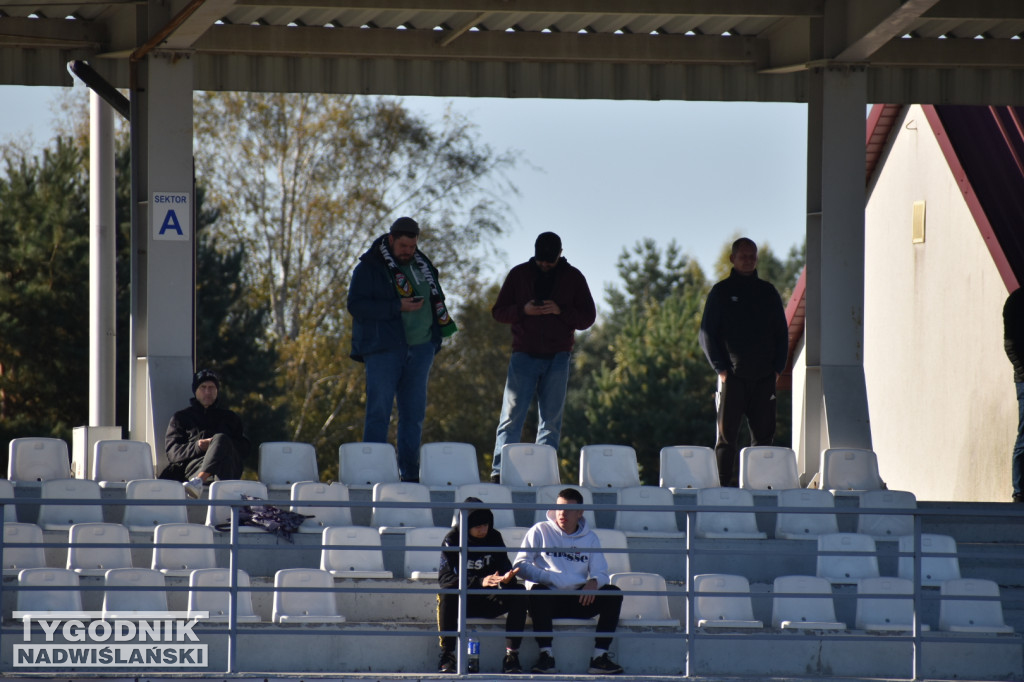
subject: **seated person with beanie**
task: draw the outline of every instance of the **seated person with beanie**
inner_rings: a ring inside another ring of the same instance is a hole
[[[194,374],[192,383],[193,397],[188,408],[175,413],[169,422],[165,439],[165,449],[169,462],[160,477],[182,480],[186,493],[193,498],[200,497],[205,483],[215,476],[218,480],[232,480],[241,478],[244,458],[249,454],[250,444],[244,434],[241,420],[233,411],[218,406],[220,379],[217,374],[207,368]]]
[[[511,567],[501,533],[493,528],[493,513],[488,509],[475,509],[468,513],[466,582],[468,589],[493,589],[491,594],[467,594],[467,617],[493,618],[507,613],[506,633],[523,632],[527,613],[526,596],[523,586],[516,578],[518,570]],[[457,525],[445,536],[439,568],[438,586],[443,589],[459,589],[460,531]],[[456,631],[459,610],[458,594],[439,593],[437,611],[439,629],[443,631]],[[441,651],[439,673],[457,673],[455,650],[456,637],[443,634],[440,638]],[[522,636],[507,636],[502,671],[506,674],[521,673],[518,653]],[[479,498],[469,497],[464,502],[481,503]],[[500,549],[494,550],[477,550],[488,547]]]

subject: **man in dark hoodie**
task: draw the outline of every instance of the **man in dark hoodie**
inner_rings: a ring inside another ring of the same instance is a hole
[[[560,237],[552,232],[543,232],[535,240],[535,257],[512,268],[504,281],[492,310],[492,316],[498,322],[511,325],[512,349],[493,454],[491,482],[500,483],[501,453],[505,444],[520,442],[527,412],[535,395],[538,403],[538,425],[536,443],[558,448],[568,379],[570,354],[574,345],[575,331],[588,329],[596,320],[596,308],[585,277],[563,257]]]
[[[776,382],[786,365],[788,350],[788,328],[780,296],[774,286],[757,275],[757,245],[749,238],[740,238],[733,243],[730,258],[733,267],[730,276],[714,285],[708,295],[699,331],[699,341],[710,364],[719,377],[716,455],[721,486],[738,486],[739,470],[737,440],[743,415],[747,417],[753,445],[772,445],[776,427]]]
[[[1012,453],[1011,466],[1012,488],[1012,501],[1016,503],[1024,503],[1024,288],[1018,288],[1008,296],[1003,309],[1004,331],[1004,347],[1006,354],[1012,365],[1019,411],[1018,429]]]
[[[417,221],[403,216],[393,223],[388,233],[376,239],[354,269],[348,292],[347,307],[353,318],[351,358],[366,365],[366,406],[363,441],[386,443],[394,403],[398,406],[397,452],[400,477],[402,481],[418,482],[420,442],[426,407],[428,379],[434,356],[440,348],[442,339],[455,333],[457,329],[446,308],[437,270],[416,245],[420,231]]]
[[[522,632],[525,627],[527,608],[525,588],[517,580],[518,569],[514,569],[504,549],[474,551],[473,547],[504,548],[505,544],[501,534],[493,528],[493,513],[487,509],[475,509],[468,514],[467,533],[468,542],[466,580],[468,589],[494,589],[492,594],[469,594],[467,600],[467,617],[493,618],[507,613],[506,632]],[[456,525],[444,538],[439,569],[439,587],[443,589],[459,589],[460,543],[460,529]],[[459,603],[457,594],[439,593],[437,610],[438,626],[440,631],[456,631]],[[442,635],[440,639],[441,650],[439,672],[452,674],[458,670],[455,652],[456,636]],[[508,636],[506,640],[506,652],[503,662],[503,674],[513,674],[522,672],[518,654],[522,636]],[[481,499],[470,497],[464,501],[480,503]]]
[[[207,368],[194,374],[192,383],[193,397],[188,408],[175,413],[169,423],[165,438],[165,450],[170,463],[162,474],[162,478],[185,478],[183,484],[187,495],[197,499],[202,493],[203,485],[215,476],[220,480],[232,480],[241,478],[244,458],[249,454],[250,443],[244,435],[241,419],[232,411],[218,406],[220,380],[217,374]]]

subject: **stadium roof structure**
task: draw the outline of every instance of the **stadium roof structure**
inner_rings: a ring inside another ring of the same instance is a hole
[[[479,97],[787,102],[807,103],[807,254],[804,339],[806,361],[804,439],[810,454],[827,447],[872,447],[863,365],[865,117],[868,103],[1024,106],[1024,1],[1009,0],[0,0],[0,84],[71,85],[68,66],[132,123],[133,271],[131,438],[149,441],[160,454],[162,429],[176,407],[183,380],[193,369],[191,329],[180,321],[193,318],[194,261],[191,234],[178,223],[171,199],[191,206],[193,188],[192,92],[197,90]],[[96,106],[95,124],[101,130],[104,107]],[[129,89],[130,100],[112,91],[110,86]],[[808,455],[808,473],[819,463]]]
[[[130,87],[132,65],[153,50],[174,51],[195,60],[195,90],[209,90],[542,98],[804,102],[809,98],[808,73],[817,68],[858,67],[866,68],[868,102],[1024,105],[1024,3],[1014,0],[667,0],[176,0],[0,0],[0,84],[71,85],[66,63],[85,59],[114,86]]]

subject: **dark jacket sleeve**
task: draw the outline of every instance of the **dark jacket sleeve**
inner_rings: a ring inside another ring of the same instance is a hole
[[[184,463],[203,455],[198,448],[197,439],[193,438],[188,427],[186,417],[180,412],[171,417],[165,437],[165,449],[168,460],[174,463]]]
[[[721,305],[717,287],[713,287],[708,295],[699,330],[699,343],[712,367],[717,372],[732,370],[732,363],[723,338],[721,336]]]
[[[524,306],[531,298],[524,293],[522,285],[521,266],[516,266],[506,277],[499,292],[498,296],[492,308],[492,317],[497,321],[504,324],[513,324],[519,322],[525,317]]]
[[[774,366],[776,374],[781,375],[785,370],[788,358],[789,346],[788,324],[786,319],[785,308],[782,303],[781,297],[778,292],[773,286],[774,297],[777,302],[777,312],[775,319],[773,334],[775,341],[775,345],[776,351],[774,359]]]
[[[354,269],[347,296],[347,309],[354,318],[361,320],[383,320],[395,318],[401,319],[401,304],[397,295],[386,286],[387,282],[382,280],[385,276],[372,264],[362,260]]]
[[[1024,289],[1017,289],[1008,296],[1003,308],[1004,334],[1004,350],[1014,369],[1014,382],[1024,381],[1024,308]]]
[[[454,589],[458,587],[458,574],[457,570],[459,563],[459,557],[457,536],[453,540],[451,531],[444,539],[442,546],[441,557],[439,565],[438,582],[440,588],[445,589]]]
[[[579,270],[573,269],[571,273],[574,278],[573,287],[573,296],[571,304],[567,306],[561,306],[560,316],[565,323],[574,329],[582,331],[592,326],[596,318],[596,307],[586,279]]]
[[[227,411],[226,423],[226,433],[231,436],[236,451],[239,456],[244,459],[250,456],[251,444],[244,432],[244,428],[240,417],[235,413],[231,411]]]

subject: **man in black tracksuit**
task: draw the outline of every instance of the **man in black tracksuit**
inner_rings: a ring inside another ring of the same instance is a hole
[[[476,509],[468,514],[467,585],[469,589],[494,589],[492,594],[469,594],[467,600],[467,617],[493,618],[507,613],[506,632],[520,632],[524,631],[527,609],[527,597],[524,587],[516,578],[519,569],[513,569],[505,550],[473,550],[481,547],[504,548],[505,544],[501,534],[493,528],[493,513],[487,509]],[[439,567],[439,587],[443,589],[457,589],[459,585],[460,546],[458,525],[445,536]],[[457,594],[438,593],[438,626],[441,631],[456,631],[459,603]],[[503,672],[507,674],[521,673],[518,654],[522,636],[506,637],[506,654],[503,661]],[[439,672],[446,673],[456,672],[455,637],[442,635]],[[477,498],[469,497],[466,502],[482,502]]]
[[[776,382],[786,365],[788,350],[788,331],[784,308],[774,285],[757,277],[757,245],[747,237],[734,241],[730,257],[733,268],[729,277],[717,283],[709,293],[700,327],[699,342],[719,379],[716,452],[721,485],[737,487],[739,473],[737,441],[742,417],[746,415],[750,429],[752,445],[772,445],[776,426]]]

